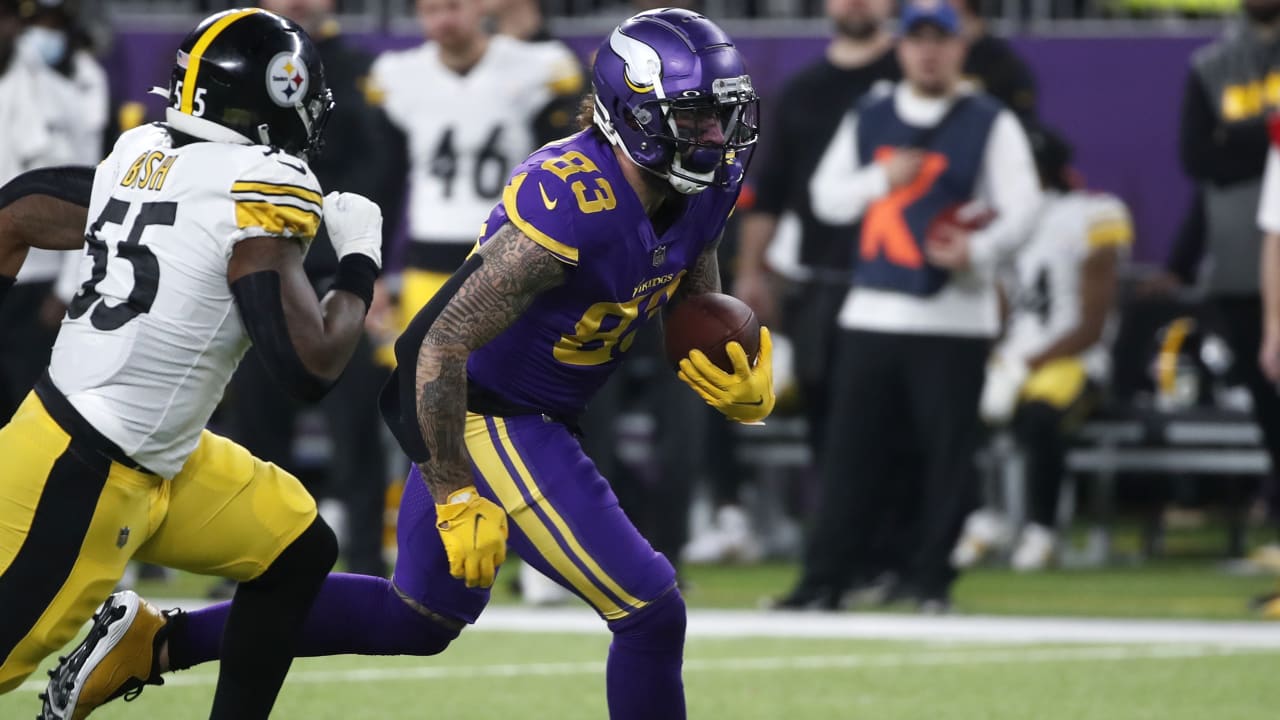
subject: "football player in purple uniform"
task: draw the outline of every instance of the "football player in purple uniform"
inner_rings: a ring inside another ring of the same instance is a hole
[[[393,579],[331,574],[314,606],[296,652],[303,656],[345,653],[433,655],[442,651],[483,611],[508,542],[523,559],[591,604],[613,632],[605,682],[611,719],[676,720],[686,716],[681,670],[687,612],[669,559],[655,552],[623,513],[609,485],[582,450],[575,419],[625,355],[638,328],[684,296],[721,290],[715,248],[738,194],[757,135],[758,102],[742,58],[729,37],[712,22],[693,12],[669,9],[640,13],[617,28],[600,47],[594,69],[594,94],[584,111],[584,131],[540,149],[514,170],[500,202],[483,225],[478,248],[395,345],[399,367],[382,396],[383,415],[413,463],[398,519],[399,557]],[[133,628],[112,628],[79,674],[77,718],[104,700],[158,681],[161,672],[215,659],[229,609],[223,605],[192,613],[173,612],[154,639],[155,658],[118,658],[110,645]],[[733,343],[734,372],[721,371],[696,351],[681,364],[680,376],[723,414],[742,423],[762,420],[774,407],[769,336],[763,328],[755,364]],[[107,605],[142,603],[136,595],[120,593]]]

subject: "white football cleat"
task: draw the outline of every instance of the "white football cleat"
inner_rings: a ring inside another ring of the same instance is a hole
[[[966,520],[962,534],[951,554],[951,565],[958,570],[972,567],[980,562],[994,549],[1007,544],[1009,532],[1004,518],[992,510],[984,508],[971,513]]]
[[[760,561],[764,554],[763,546],[753,531],[749,518],[743,509],[736,505],[727,505],[717,509],[714,524],[694,537],[685,547],[682,554],[685,561],[692,564],[708,564],[730,562],[753,564]]]
[[[1057,543],[1055,532],[1047,527],[1030,522],[1023,530],[1018,544],[1011,558],[1011,565],[1014,570],[1020,572],[1031,572],[1045,570],[1055,558]]]

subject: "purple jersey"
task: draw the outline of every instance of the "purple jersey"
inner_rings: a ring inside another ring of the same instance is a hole
[[[491,213],[480,238],[481,245],[508,222],[570,267],[566,283],[539,296],[507,330],[471,354],[468,369],[470,382],[506,402],[547,414],[578,415],[628,351],[637,331],[665,305],[702,252],[720,235],[738,196],[737,183],[730,189],[711,188],[689,197],[683,214],[660,236],[622,174],[612,147],[594,131],[585,131],[540,149],[514,170],[499,205]]]

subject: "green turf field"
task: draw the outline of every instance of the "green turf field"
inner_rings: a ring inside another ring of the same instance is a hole
[[[1198,646],[1126,646],[928,645],[870,641],[706,638],[689,641],[686,676],[690,718],[774,719],[781,718],[1059,719],[1106,718],[1177,720],[1273,718],[1280,693],[1274,681],[1280,650],[1229,650]],[[421,659],[335,658],[298,661],[273,716],[284,720],[434,718],[457,720],[552,718],[559,720],[600,720],[605,717],[603,663],[608,641],[604,636],[479,633],[464,634],[446,657]],[[150,688],[133,704],[116,703],[93,716],[104,720],[131,718],[194,720],[206,717],[212,692],[213,667],[177,674],[169,687]],[[33,692],[26,689],[0,699],[0,718],[33,718],[37,707]]]
[[[1246,625],[1244,634],[1268,638],[1262,648],[1216,640],[1217,626],[1198,621],[1250,620],[1247,599],[1278,586],[1273,577],[1232,575],[1219,570],[1215,561],[1182,557],[1127,567],[1021,575],[990,568],[968,572],[956,587],[955,599],[961,622],[973,615],[1007,617],[1012,624],[1027,616],[1145,618],[1195,621],[1201,633],[1194,638],[1163,637],[1125,643],[1103,638],[1070,644],[1062,640],[1016,643],[997,632],[979,642],[942,641],[930,633],[931,642],[886,639],[714,636],[691,629],[685,676],[691,719],[905,719],[1045,720],[1142,719],[1248,720],[1275,717],[1280,703],[1280,623]],[[286,720],[377,719],[523,720],[527,718],[605,720],[604,661],[609,639],[605,633],[522,632],[543,624],[536,620],[465,632],[444,657],[416,659],[348,657],[298,660],[272,717]],[[795,580],[795,566],[776,564],[750,567],[688,567],[688,604],[698,612],[757,607],[761,599],[782,592]],[[210,665],[173,676],[168,687],[148,689],[134,704],[115,703],[92,717],[194,720],[207,717],[216,667]],[[205,578],[181,576],[169,584],[146,583],[140,590],[166,608],[179,603],[171,598],[199,597],[211,582]],[[29,685],[0,699],[0,720],[34,718],[38,709],[36,676]],[[874,623],[899,622],[903,617],[844,614],[803,617],[804,623],[855,618]],[[501,580],[495,595],[496,612],[520,612]],[[746,623],[768,624],[777,616],[761,614]]]

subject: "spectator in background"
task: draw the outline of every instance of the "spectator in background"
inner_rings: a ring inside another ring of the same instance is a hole
[[[1029,523],[1021,530],[1010,562],[1016,571],[1045,569],[1057,552],[1057,510],[1068,440],[1096,403],[1098,390],[1110,367],[1102,335],[1113,310],[1118,269],[1132,244],[1133,230],[1128,210],[1120,199],[1108,194],[1088,192],[1071,187],[1071,148],[1054,132],[1039,128],[1029,133],[1042,188],[1047,192],[1028,244],[1020,251],[1003,287],[1009,309],[1005,334],[989,363],[980,407],[983,419],[993,425],[1009,424],[1026,459]],[[971,515],[952,559],[956,568],[970,567],[1013,528],[1005,528],[1005,519],[988,508]]]
[[[1037,94],[1034,76],[1027,65],[1007,41],[990,33],[987,24],[980,11],[981,0],[949,0],[960,16],[963,36],[969,45],[964,67],[964,75],[986,93],[999,100],[1025,122],[1034,118],[1036,113]]]
[[[337,523],[346,568],[353,573],[382,576],[387,572],[382,553],[385,484],[388,476],[376,398],[388,372],[374,362],[372,344],[367,336],[357,346],[341,378],[320,403],[332,449],[325,485],[309,488],[315,496],[337,499],[343,504],[345,522]],[[397,205],[397,200],[380,193],[389,158],[377,140],[380,121],[376,110],[365,103],[363,89],[372,59],[343,40],[333,14],[333,0],[261,0],[260,6],[299,23],[312,38],[322,58],[335,103],[325,134],[348,142],[331,142],[311,166],[324,190],[359,193],[374,200],[384,207]],[[279,465],[302,478],[292,449],[300,405],[274,381],[256,348],[251,348],[233,377],[223,408],[228,437],[246,446],[255,456]],[[306,255],[304,268],[318,295],[326,293],[339,267],[337,258],[324,226]],[[214,595],[229,595],[235,584],[217,585]]]
[[[493,18],[497,34],[515,38],[525,42],[544,45],[558,53],[562,53],[573,59],[576,71],[581,78],[582,70],[571,50],[564,43],[553,36],[546,23],[541,0],[486,0],[487,13]],[[537,139],[543,142],[569,135],[576,131],[574,122],[580,99],[580,92],[568,91],[571,82],[564,80],[564,84],[537,116],[535,120],[534,134]],[[569,76],[566,65],[562,70]]]
[[[577,59],[559,43],[530,43],[485,31],[483,4],[472,0],[416,0],[417,18],[428,41],[412,49],[383,53],[372,66],[371,92],[396,132],[389,139],[399,166],[390,177],[408,182],[408,242],[398,293],[397,327],[402,329],[462,262],[473,247],[488,212],[501,195],[511,166],[542,144],[572,133],[572,118],[565,112],[562,126],[551,123],[563,106],[563,97],[577,97],[584,83]]]
[[[826,0],[826,14],[835,32],[821,59],[801,70],[782,87],[772,104],[773,122],[765,157],[753,170],[756,193],[756,206],[742,217],[733,294],[751,306],[764,323],[781,329],[796,347],[796,375],[808,422],[808,438],[815,457],[819,455],[829,394],[828,381],[837,310],[848,291],[856,227],[853,223],[830,225],[814,217],[809,196],[809,181],[827,144],[846,113],[876,82],[900,78],[889,22],[893,12],[893,0]],[[725,503],[717,523],[727,529],[741,526],[739,509]]]
[[[541,0],[484,0],[485,12],[494,20],[494,32],[528,42],[556,41],[548,27],[543,13]]]
[[[53,0],[19,3],[14,0],[0,0],[0,185],[27,169],[60,164],[96,164],[101,158],[101,140],[107,114],[105,76],[78,38],[72,6]],[[0,424],[7,421],[48,364],[49,356],[65,306],[54,291],[64,254],[52,251],[31,250],[0,313]]]
[[[1194,209],[1167,262],[1171,269],[1187,278],[1198,275],[1211,314],[1236,360],[1235,366],[1251,395],[1254,416],[1261,429],[1273,469],[1280,468],[1280,401],[1275,384],[1266,378],[1253,358],[1259,358],[1263,325],[1256,226],[1263,173],[1269,148],[1265,116],[1280,107],[1280,98],[1273,90],[1280,81],[1280,0],[1244,0],[1245,23],[1224,38],[1195,52],[1184,90],[1180,135],[1180,155],[1185,172],[1196,182],[1200,207]],[[1280,488],[1273,470],[1270,492],[1272,520],[1280,527]],[[1148,286],[1174,289],[1182,283],[1174,273],[1167,273]]]
[[[824,504],[839,508],[819,515],[806,551],[802,579],[781,606],[833,609],[866,560],[895,470],[895,452],[904,445],[914,449],[919,468],[907,479],[919,526],[897,595],[914,601],[921,612],[946,612],[955,572],[948,562],[966,512],[974,506],[978,489],[966,465],[972,463],[979,433],[978,402],[990,341],[999,331],[998,305],[993,275],[998,264],[1012,255],[1028,235],[1041,197],[1027,137],[1014,114],[961,79],[965,48],[955,10],[940,0],[917,0],[903,6],[898,56],[905,78],[890,89],[869,94],[842,121],[809,184],[814,214],[832,225],[861,221],[859,255],[852,288],[838,317],[840,329],[831,379],[832,407],[822,461]],[[983,228],[968,230],[951,213],[956,206],[979,200],[995,214]]]
[[[33,56],[37,56],[63,80],[51,86],[58,94],[62,106],[60,124],[70,146],[69,151],[72,161],[81,164],[96,165],[104,156],[103,148],[104,132],[108,124],[109,92],[106,72],[94,56],[91,39],[79,22],[77,0],[29,0],[22,6],[29,15],[21,43]]]

